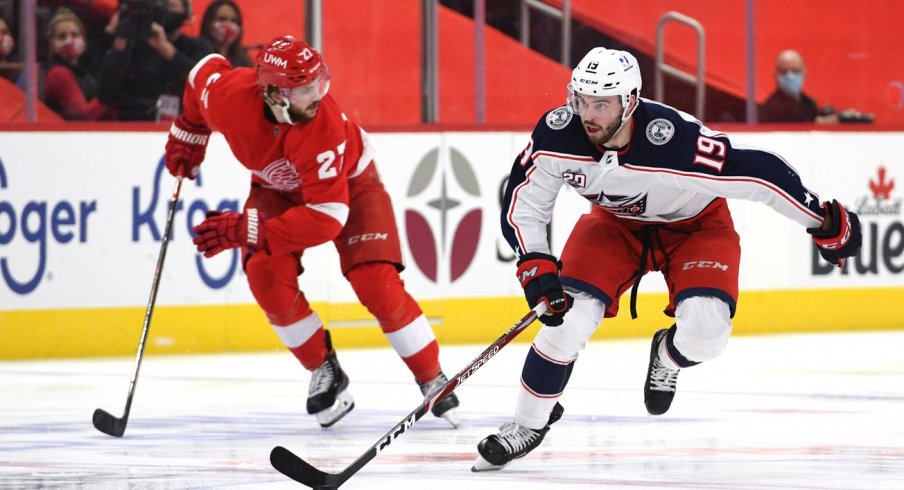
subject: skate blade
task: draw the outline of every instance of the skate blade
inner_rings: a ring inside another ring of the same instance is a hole
[[[459,428],[460,424],[460,420],[458,416],[457,412],[454,408],[448,410],[439,416],[444,419],[450,423],[453,428]]]
[[[354,401],[347,389],[338,395],[335,402],[331,407],[316,413],[316,417],[319,424],[324,428],[328,428],[340,420],[354,408]]]
[[[471,469],[472,472],[496,471],[500,470],[507,465],[496,465],[489,462],[482,457],[483,456],[478,455]]]

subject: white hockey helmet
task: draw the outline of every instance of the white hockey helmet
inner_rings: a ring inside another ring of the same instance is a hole
[[[597,47],[589,51],[573,70],[571,81],[568,85],[569,96],[568,102],[573,111],[577,112],[576,102],[573,94],[578,93],[591,96],[620,96],[623,109],[622,124],[633,114],[633,108],[628,113],[628,105],[631,95],[639,97],[642,83],[641,74],[636,58],[628,52]]]

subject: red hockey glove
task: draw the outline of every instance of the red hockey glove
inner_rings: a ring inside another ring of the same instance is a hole
[[[856,214],[847,210],[835,200],[823,203],[826,213],[822,225],[817,228],[807,228],[807,232],[811,234],[819,252],[825,260],[839,267],[843,267],[845,258],[857,255],[861,246],[862,238],[861,225]]]
[[[208,127],[196,126],[188,122],[182,115],[173,121],[165,148],[165,160],[167,168],[173,176],[194,179],[198,174],[199,168],[205,157],[206,149],[211,131]]]
[[[522,286],[528,303],[532,308],[542,301],[547,303],[548,311],[538,319],[546,326],[558,326],[562,324],[564,315],[572,307],[573,298],[563,290],[558,274],[561,267],[561,262],[551,255],[535,252],[522,255],[518,262],[517,276]]]
[[[197,235],[192,239],[198,251],[206,257],[212,257],[225,250],[245,246],[251,251],[264,250],[269,252],[266,241],[264,219],[255,208],[248,208],[243,214],[232,211],[221,212],[217,211],[209,211],[204,221],[191,230]]]

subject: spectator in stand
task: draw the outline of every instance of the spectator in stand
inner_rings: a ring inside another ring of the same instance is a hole
[[[12,56],[15,49],[15,41],[12,33],[11,24],[5,17],[0,16],[0,76],[4,77],[11,81],[15,81],[18,75],[19,70],[2,66],[5,64],[12,61]]]
[[[99,76],[99,96],[103,103],[117,106],[119,120],[139,121],[170,120],[177,116],[181,107],[180,99],[188,73],[198,60],[213,52],[207,40],[184,35],[180,30],[191,14],[191,0],[168,0],[165,8],[157,9],[144,1],[134,0],[122,0],[119,9],[111,18],[106,30],[115,36],[112,46],[103,59]]]
[[[81,62],[86,48],[84,25],[71,9],[60,7],[48,23],[48,33],[49,62],[43,81],[43,99],[48,106],[67,120],[87,120],[110,119],[111,111],[97,98],[96,79]]]
[[[802,54],[792,49],[788,49],[781,52],[776,59],[775,70],[776,89],[767,99],[760,108],[759,115],[759,122],[766,123],[806,123],[811,122],[832,124],[838,122],[837,114],[821,114],[816,101],[802,91],[806,71]]]
[[[201,36],[207,40],[217,53],[228,59],[233,67],[251,67],[252,63],[245,48],[242,44],[243,25],[241,13],[237,4],[232,0],[215,0],[206,9],[202,19]]]

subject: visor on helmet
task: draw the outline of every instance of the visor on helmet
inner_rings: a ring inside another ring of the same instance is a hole
[[[620,115],[623,111],[622,98],[618,97],[603,99],[604,96],[594,96],[575,92],[569,83],[569,93],[567,99],[567,104],[570,110],[575,114],[579,114],[583,111],[589,111],[607,115]]]
[[[329,72],[325,66],[319,77],[310,83],[305,85],[291,88],[278,88],[279,92],[283,98],[295,104],[305,106],[309,104],[320,100],[328,93],[330,86],[330,79]]]

